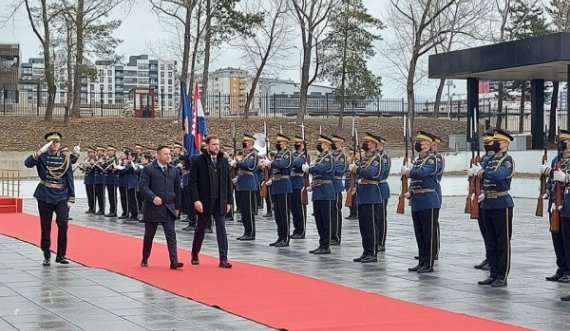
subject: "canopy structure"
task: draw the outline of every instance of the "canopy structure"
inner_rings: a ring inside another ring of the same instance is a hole
[[[479,119],[478,85],[479,80],[531,81],[531,119],[532,149],[543,149],[544,115],[544,81],[551,81],[567,82],[570,75],[570,33],[555,33],[548,35],[478,47],[431,55],[429,59],[429,78],[467,79],[467,93],[468,117],[470,121],[475,113]],[[567,97],[570,104],[570,92]],[[569,122],[566,127],[570,127]]]

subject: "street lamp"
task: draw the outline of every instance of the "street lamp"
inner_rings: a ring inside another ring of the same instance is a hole
[[[450,117],[452,105],[452,98],[455,94],[456,93],[451,94],[450,91],[451,87],[455,88],[456,87],[453,81],[454,80],[447,80],[446,84],[447,86],[448,105],[448,112],[447,110],[448,119],[452,118]]]

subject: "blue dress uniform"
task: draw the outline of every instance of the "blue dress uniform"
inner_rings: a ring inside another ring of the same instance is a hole
[[[378,228],[378,241],[377,239],[378,247],[378,251],[383,252],[385,251],[385,247],[387,235],[387,210],[388,200],[390,196],[390,190],[388,182],[388,178],[390,174],[391,164],[391,159],[389,155],[383,150],[383,146],[386,141],[383,137],[378,137],[382,146],[382,150],[377,152],[380,157],[381,171],[378,185],[383,199],[382,208],[381,212],[384,214],[375,216],[378,219],[382,221]]]
[[[381,219],[379,221],[377,217],[383,218],[384,215],[382,206],[383,198],[379,187],[379,183],[381,174],[381,161],[380,157],[376,151],[376,146],[370,146],[370,144],[379,144],[381,139],[367,132],[363,139],[363,149],[367,152],[358,163],[359,165],[352,170],[356,172],[358,181],[357,192],[358,215],[360,232],[362,240],[363,254],[358,258],[354,259],[355,262],[369,263],[377,261],[378,233],[379,225],[383,223]]]
[[[306,163],[304,150],[300,149],[303,144],[303,138],[296,136],[294,139],[295,150],[292,155],[293,158],[291,174],[291,180],[293,192],[291,196],[291,203],[290,203],[293,220],[294,229],[291,238],[294,239],[302,239],[305,237],[306,225],[306,205],[302,204],[301,197],[304,186],[304,173],[302,166]]]
[[[436,251],[436,232],[435,221],[436,211],[441,205],[439,197],[436,191],[437,187],[437,160],[434,154],[429,152],[422,152],[413,164],[409,172],[410,184],[410,194],[412,214],[415,235],[419,253],[419,262],[417,266],[408,270],[413,271],[417,271],[418,273],[433,272],[433,267]],[[425,141],[433,144],[434,140],[432,135],[423,131],[418,131],[416,139],[418,142]]]
[[[334,171],[334,160],[332,155],[326,148],[322,150],[323,146],[328,146],[332,145],[332,140],[326,136],[320,135],[318,142],[322,151],[308,170],[312,177],[312,197],[315,220],[319,237],[319,248],[310,251],[310,253],[317,254],[331,254],[330,246],[331,238],[330,225],[332,216],[331,213],[332,209],[331,205],[336,202],[336,196],[333,183]]]
[[[37,152],[27,157],[24,163],[27,168],[36,168],[40,181],[34,193],[34,197],[37,199],[41,225],[41,241],[40,245],[44,256],[44,260],[43,264],[46,266],[50,265],[51,250],[50,252],[52,216],[55,211],[58,230],[57,249],[56,262],[64,264],[70,263],[65,258],[67,246],[67,235],[69,212],[68,203],[74,203],[74,192],[72,166],[77,160],[78,155],[74,154],[70,154],[66,155],[61,152],[53,152],[46,148],[46,152]],[[56,132],[51,132],[44,136],[48,142],[52,141],[59,142],[63,136]]]
[[[126,202],[125,205],[125,218],[129,221],[138,221],[139,209],[139,204],[137,196],[138,182],[138,177],[137,173],[136,164],[131,160],[127,160],[125,164],[117,171],[119,176],[119,181],[122,181],[124,186]]]
[[[189,180],[193,157],[186,153],[180,155],[179,159],[182,164],[181,169],[182,191],[181,190],[183,212],[187,215],[188,226],[182,229],[185,230],[189,230],[196,225],[196,217],[195,210],[191,202],[190,197]]]
[[[484,196],[481,207],[484,213],[485,230],[487,239],[486,242],[487,260],[490,266],[490,277],[484,281],[479,282],[480,285],[490,285],[496,287],[505,286],[510,269],[510,241],[512,233],[512,215],[514,203],[509,193],[511,181],[514,171],[514,162],[510,155],[505,152],[498,152],[487,161],[481,171],[476,174],[481,177]],[[498,144],[505,141],[509,142],[513,140],[512,136],[504,131],[498,129],[494,131],[494,144]]]
[[[117,178],[117,185],[119,192],[119,200],[121,204],[122,213],[119,219],[127,219],[129,212],[129,206],[127,192],[127,182],[128,178],[125,173],[119,169],[115,169],[115,174]],[[126,166],[126,160],[122,158],[118,161],[121,167]],[[126,148],[122,151],[125,155],[129,153],[130,155],[130,151]]]
[[[334,164],[334,171],[333,184],[336,196],[335,203],[332,204],[331,218],[331,245],[340,245],[342,234],[342,218],[343,194],[344,188],[343,177],[348,168],[348,163],[347,156],[344,150],[334,148],[332,152]],[[332,134],[333,146],[338,143],[344,143],[344,138]]]
[[[90,155],[79,165],[80,170],[84,173],[84,183],[87,197],[88,205],[88,210],[84,213],[91,214],[95,214],[95,173],[94,169],[95,155],[94,156],[95,149],[88,147],[87,150]]]
[[[495,152],[491,150],[491,146],[493,139],[494,134],[491,132],[487,132],[489,133],[484,133],[482,137],[485,149],[485,154],[481,158],[480,163],[482,167],[485,167],[486,163],[494,156]],[[478,224],[484,243],[486,242],[486,239],[484,223],[484,214],[481,209],[481,200],[478,196],[479,201],[479,208],[480,210],[478,220]],[[489,270],[489,266],[488,262],[486,258],[487,254],[485,252],[485,259],[480,263],[473,267],[477,269]],[[481,192],[483,192],[483,181],[480,186]]]
[[[293,159],[291,151],[286,149],[282,149],[277,152],[274,159],[271,163],[271,180],[270,193],[273,201],[275,214],[275,220],[277,224],[277,230],[278,238],[276,242],[272,243],[272,246],[281,247],[285,247],[289,245],[289,240],[290,232],[289,228],[290,224],[289,219],[289,196],[292,192],[292,186],[290,178],[291,167]],[[291,140],[286,136],[279,134],[276,139],[277,144],[287,143]]]
[[[107,147],[108,155],[102,166],[104,171],[103,170],[104,183],[107,191],[107,195],[109,203],[110,208],[109,213],[104,216],[108,217],[117,217],[117,191],[118,179],[115,168],[115,165],[118,164],[118,160],[115,154],[118,148],[110,145]]]
[[[250,149],[245,149],[244,151],[242,160],[236,161],[237,175],[237,180],[235,188],[236,194],[236,200],[240,209],[241,218],[244,229],[244,234],[236,239],[240,240],[254,240],[256,235],[255,221],[255,217],[254,213],[256,201],[256,195],[255,193],[258,189],[257,179],[255,172],[258,167],[258,156],[253,146],[253,142],[255,142],[255,138],[249,135],[244,135],[243,142],[252,141]]]
[[[94,186],[96,201],[97,206],[95,215],[105,215],[105,196],[104,171],[103,164],[105,160],[104,151],[105,153],[105,148],[101,146],[96,147],[97,154],[95,163],[93,168],[94,170]]]
[[[435,151],[433,151],[436,158],[436,164],[437,172],[436,176],[437,180],[436,192],[440,201],[440,207],[442,203],[442,197],[441,182],[442,178],[445,168],[445,160],[442,154],[437,152],[437,145],[441,143],[442,139],[432,134],[434,139],[434,143]],[[435,220],[434,218],[436,234],[435,249],[435,259],[437,260],[439,255],[440,247],[440,231],[439,216],[440,208],[435,209]]]

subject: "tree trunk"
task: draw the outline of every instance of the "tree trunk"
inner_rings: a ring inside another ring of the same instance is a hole
[[[414,80],[416,67],[417,55],[413,54],[410,62],[410,66],[408,72],[406,87],[407,101],[408,102],[407,107],[407,113],[410,125],[410,129],[413,131],[414,126],[415,108],[415,103]],[[410,135],[413,135],[412,132],[409,132]],[[413,149],[412,152],[413,154]]]
[[[212,36],[211,25],[212,15],[211,0],[206,0],[206,22],[205,26],[204,55],[204,64],[202,82],[202,90],[201,92],[205,99],[202,102],[202,106],[205,113],[208,108],[207,99],[208,101],[208,81],[210,58],[211,40]]]
[[[522,82],[521,92],[521,96],[519,114],[519,127],[518,132],[523,134],[524,130],[524,117],[525,99],[526,85],[526,81]]]
[[[303,123],[306,111],[309,83],[309,73],[311,61],[312,46],[312,39],[308,39],[310,40],[304,45],[303,50],[303,59],[301,71],[301,75],[299,103],[299,107],[297,115],[297,123]]]
[[[343,53],[342,66],[341,89],[341,101],[339,114],[338,129],[343,129],[344,112],[346,103],[346,78],[347,56],[348,34],[347,28],[348,24],[348,13],[350,5],[350,0],[346,0],[346,8],[344,20],[345,25],[343,33],[344,33],[343,44]]]
[[[184,31],[184,42],[183,46],[182,67],[180,76],[180,80],[187,83],[188,73],[188,69],[190,46],[190,42],[191,34],[190,36],[191,24],[191,17],[193,9],[193,5],[187,5],[186,10],[185,22]]]
[[[504,89],[504,82],[500,81],[498,85],[498,89],[499,89],[498,93],[497,110],[497,115],[496,128],[501,129],[502,125],[502,123],[503,117],[502,119],[503,109]]]
[[[558,103],[559,85],[559,81],[553,81],[553,91],[551,101],[551,105],[550,109],[548,135],[548,142],[555,143],[556,138],[557,126],[557,111]]]
[[[76,118],[80,118],[81,94],[81,78],[84,53],[84,0],[78,0],[77,4],[76,23],[76,56],[74,76],[73,87],[73,108],[72,117]]]
[[[439,111],[441,103],[442,95],[446,80],[446,79],[441,78],[439,83],[436,94],[434,105],[433,117],[438,118],[439,114]],[[449,107],[452,105],[448,105]]]
[[[196,30],[196,34],[193,49],[191,63],[190,75],[189,79],[188,90],[190,95],[190,99],[192,99],[192,95],[193,87],[195,80],[195,76],[197,56],[199,49],[201,30],[202,1],[199,1],[197,15]]]
[[[45,121],[51,121],[52,119],[54,104],[55,96],[57,88],[55,83],[54,72],[54,65],[50,54],[51,50],[51,44],[49,27],[48,20],[47,6],[44,1],[42,4],[42,14],[43,20],[44,38],[43,49],[44,53],[45,69],[46,82],[48,87],[47,91],[48,93],[47,103],[44,118]],[[40,84],[38,88],[41,88],[41,84]],[[41,90],[40,93],[41,96]]]
[[[66,18],[66,64],[67,78],[66,91],[65,112],[64,123],[66,126],[69,122],[69,114],[72,103],[73,70],[72,63],[72,58],[73,54],[72,49],[73,45],[72,34],[72,24],[69,19]]]

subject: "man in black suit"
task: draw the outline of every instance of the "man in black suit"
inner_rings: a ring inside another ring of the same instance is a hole
[[[191,263],[195,265],[199,264],[199,252],[201,248],[204,237],[205,230],[210,219],[213,217],[216,227],[216,233],[219,250],[220,261],[219,266],[222,268],[230,268],[232,267],[227,258],[228,244],[226,231],[224,221],[225,216],[231,208],[233,200],[232,186],[229,163],[220,151],[220,145],[219,138],[214,135],[210,135],[205,138],[206,148],[206,152],[195,158],[192,165],[189,181],[191,199],[198,216],[197,226],[195,230],[192,251],[192,256]]]
[[[170,269],[177,269],[182,267],[183,263],[178,262],[177,254],[175,226],[175,220],[179,215],[181,203],[181,193],[179,172],[170,163],[171,159],[170,150],[167,146],[160,146],[157,150],[157,159],[143,169],[140,178],[139,185],[139,189],[144,199],[143,212],[143,219],[145,224],[145,228],[141,267],[147,267],[153,241],[158,225],[161,224],[165,233],[170,259]]]

